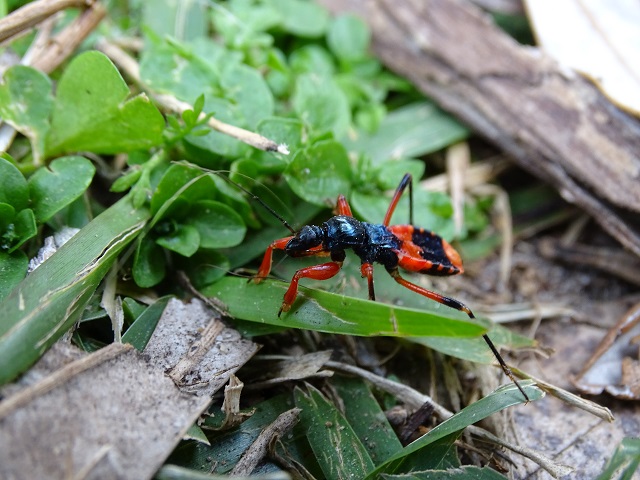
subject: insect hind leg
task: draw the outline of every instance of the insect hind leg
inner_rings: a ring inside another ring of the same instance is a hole
[[[475,316],[469,308],[461,302],[457,300],[426,289],[410,282],[402,277],[397,269],[388,271],[397,283],[417,293],[437,302],[465,313],[471,318],[475,318]],[[487,334],[483,334],[483,338],[489,347],[505,374],[517,387],[528,403],[530,400],[528,396],[524,391],[517,381],[514,375]]]
[[[391,201],[383,221],[383,225],[387,226],[390,224],[391,218],[400,199],[405,189],[409,186],[409,224],[413,225],[413,198],[412,175],[408,173],[406,173],[399,184]]]

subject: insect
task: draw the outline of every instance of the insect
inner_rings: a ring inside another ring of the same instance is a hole
[[[294,235],[273,241],[267,248],[260,267],[253,281],[258,284],[267,277],[271,271],[273,250],[282,250],[290,257],[304,257],[308,256],[331,257],[329,262],[303,268],[296,271],[285,294],[278,315],[289,311],[297,296],[299,281],[304,278],[319,280],[328,280],[340,271],[346,256],[345,250],[350,249],[361,259],[361,276],[367,279],[369,300],[375,300],[373,263],[381,263],[396,282],[416,293],[454,309],[464,312],[471,318],[475,318],[473,312],[462,302],[429,290],[410,282],[401,276],[399,269],[430,275],[445,276],[460,274],[464,271],[459,254],[449,243],[431,231],[413,225],[413,200],[412,177],[408,172],[402,179],[396,190],[381,224],[362,222],[354,218],[349,204],[343,195],[339,195],[337,202],[337,214],[321,225],[306,225],[296,232],[283,218],[262,202]],[[409,187],[409,225],[390,225],[391,218],[402,195]],[[514,383],[528,402],[528,397],[488,336],[484,333],[483,337],[505,373]]]

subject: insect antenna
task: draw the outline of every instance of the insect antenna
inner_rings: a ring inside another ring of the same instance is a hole
[[[294,235],[298,232],[279,214],[271,207],[258,196],[253,193],[239,184],[231,180],[221,172],[211,171],[224,180],[230,184],[234,186],[243,192],[252,200],[256,201],[265,209],[278,220]]]

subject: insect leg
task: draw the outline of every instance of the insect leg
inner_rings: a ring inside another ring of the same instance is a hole
[[[270,244],[265,252],[262,262],[257,274],[253,278],[254,283],[258,284],[259,283],[268,276],[271,270],[272,262],[272,255],[274,249],[283,250],[288,242],[294,237],[290,236],[288,237],[282,238],[274,241]]]
[[[401,277],[397,269],[389,272],[396,282],[418,294],[422,295],[437,302],[465,313],[471,318],[475,318],[473,312],[465,305],[461,302],[452,298],[447,297],[414,284]],[[506,376],[513,382],[523,395],[527,402],[530,402],[529,398],[517,381],[515,377],[491,340],[485,333],[483,338],[491,350],[501,367]]]
[[[368,282],[368,286],[369,300],[375,300],[375,296],[373,276],[373,265],[370,263],[363,263],[361,266],[361,273],[363,278],[367,278]]]
[[[336,275],[340,270],[342,266],[342,262],[333,261],[326,263],[308,267],[298,270],[294,275],[287,291],[284,296],[283,303],[278,313],[278,317],[283,312],[289,311],[297,296],[299,279],[304,278],[309,278],[317,280],[326,280]]]
[[[390,224],[391,218],[400,199],[403,193],[407,186],[409,187],[410,202],[409,203],[409,224],[413,225],[413,200],[412,177],[410,173],[405,174],[397,188],[392,199],[383,221],[383,225],[387,226]]]
[[[352,212],[350,206],[347,201],[345,197],[341,193],[338,197],[336,209],[338,215],[340,215],[352,217]]]

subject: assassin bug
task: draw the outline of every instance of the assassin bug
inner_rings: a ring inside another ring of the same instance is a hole
[[[457,251],[446,241],[432,232],[413,225],[413,200],[412,177],[408,172],[402,179],[395,192],[382,223],[374,224],[359,221],[353,217],[350,206],[343,195],[339,195],[337,202],[337,215],[318,226],[312,225],[304,226],[297,232],[279,215],[265,204],[260,202],[288,228],[293,235],[273,241],[267,248],[258,272],[253,281],[258,284],[269,275],[272,265],[273,250],[283,250],[288,256],[297,257],[314,256],[329,257],[332,261],[300,269],[295,273],[285,294],[278,315],[289,311],[297,296],[299,280],[303,278],[326,280],[333,277],[340,271],[348,249],[352,249],[361,260],[361,273],[363,278],[367,278],[369,299],[375,300],[373,273],[373,263],[381,263],[396,282],[412,291],[451,308],[464,312],[471,318],[476,318],[471,310],[460,301],[426,289],[403,278],[399,272],[399,267],[407,271],[439,276],[448,276],[463,273],[462,261]],[[391,218],[400,199],[407,187],[409,187],[409,225],[390,225]],[[528,403],[529,399],[489,337],[485,333],[483,337],[505,373],[514,382]]]

